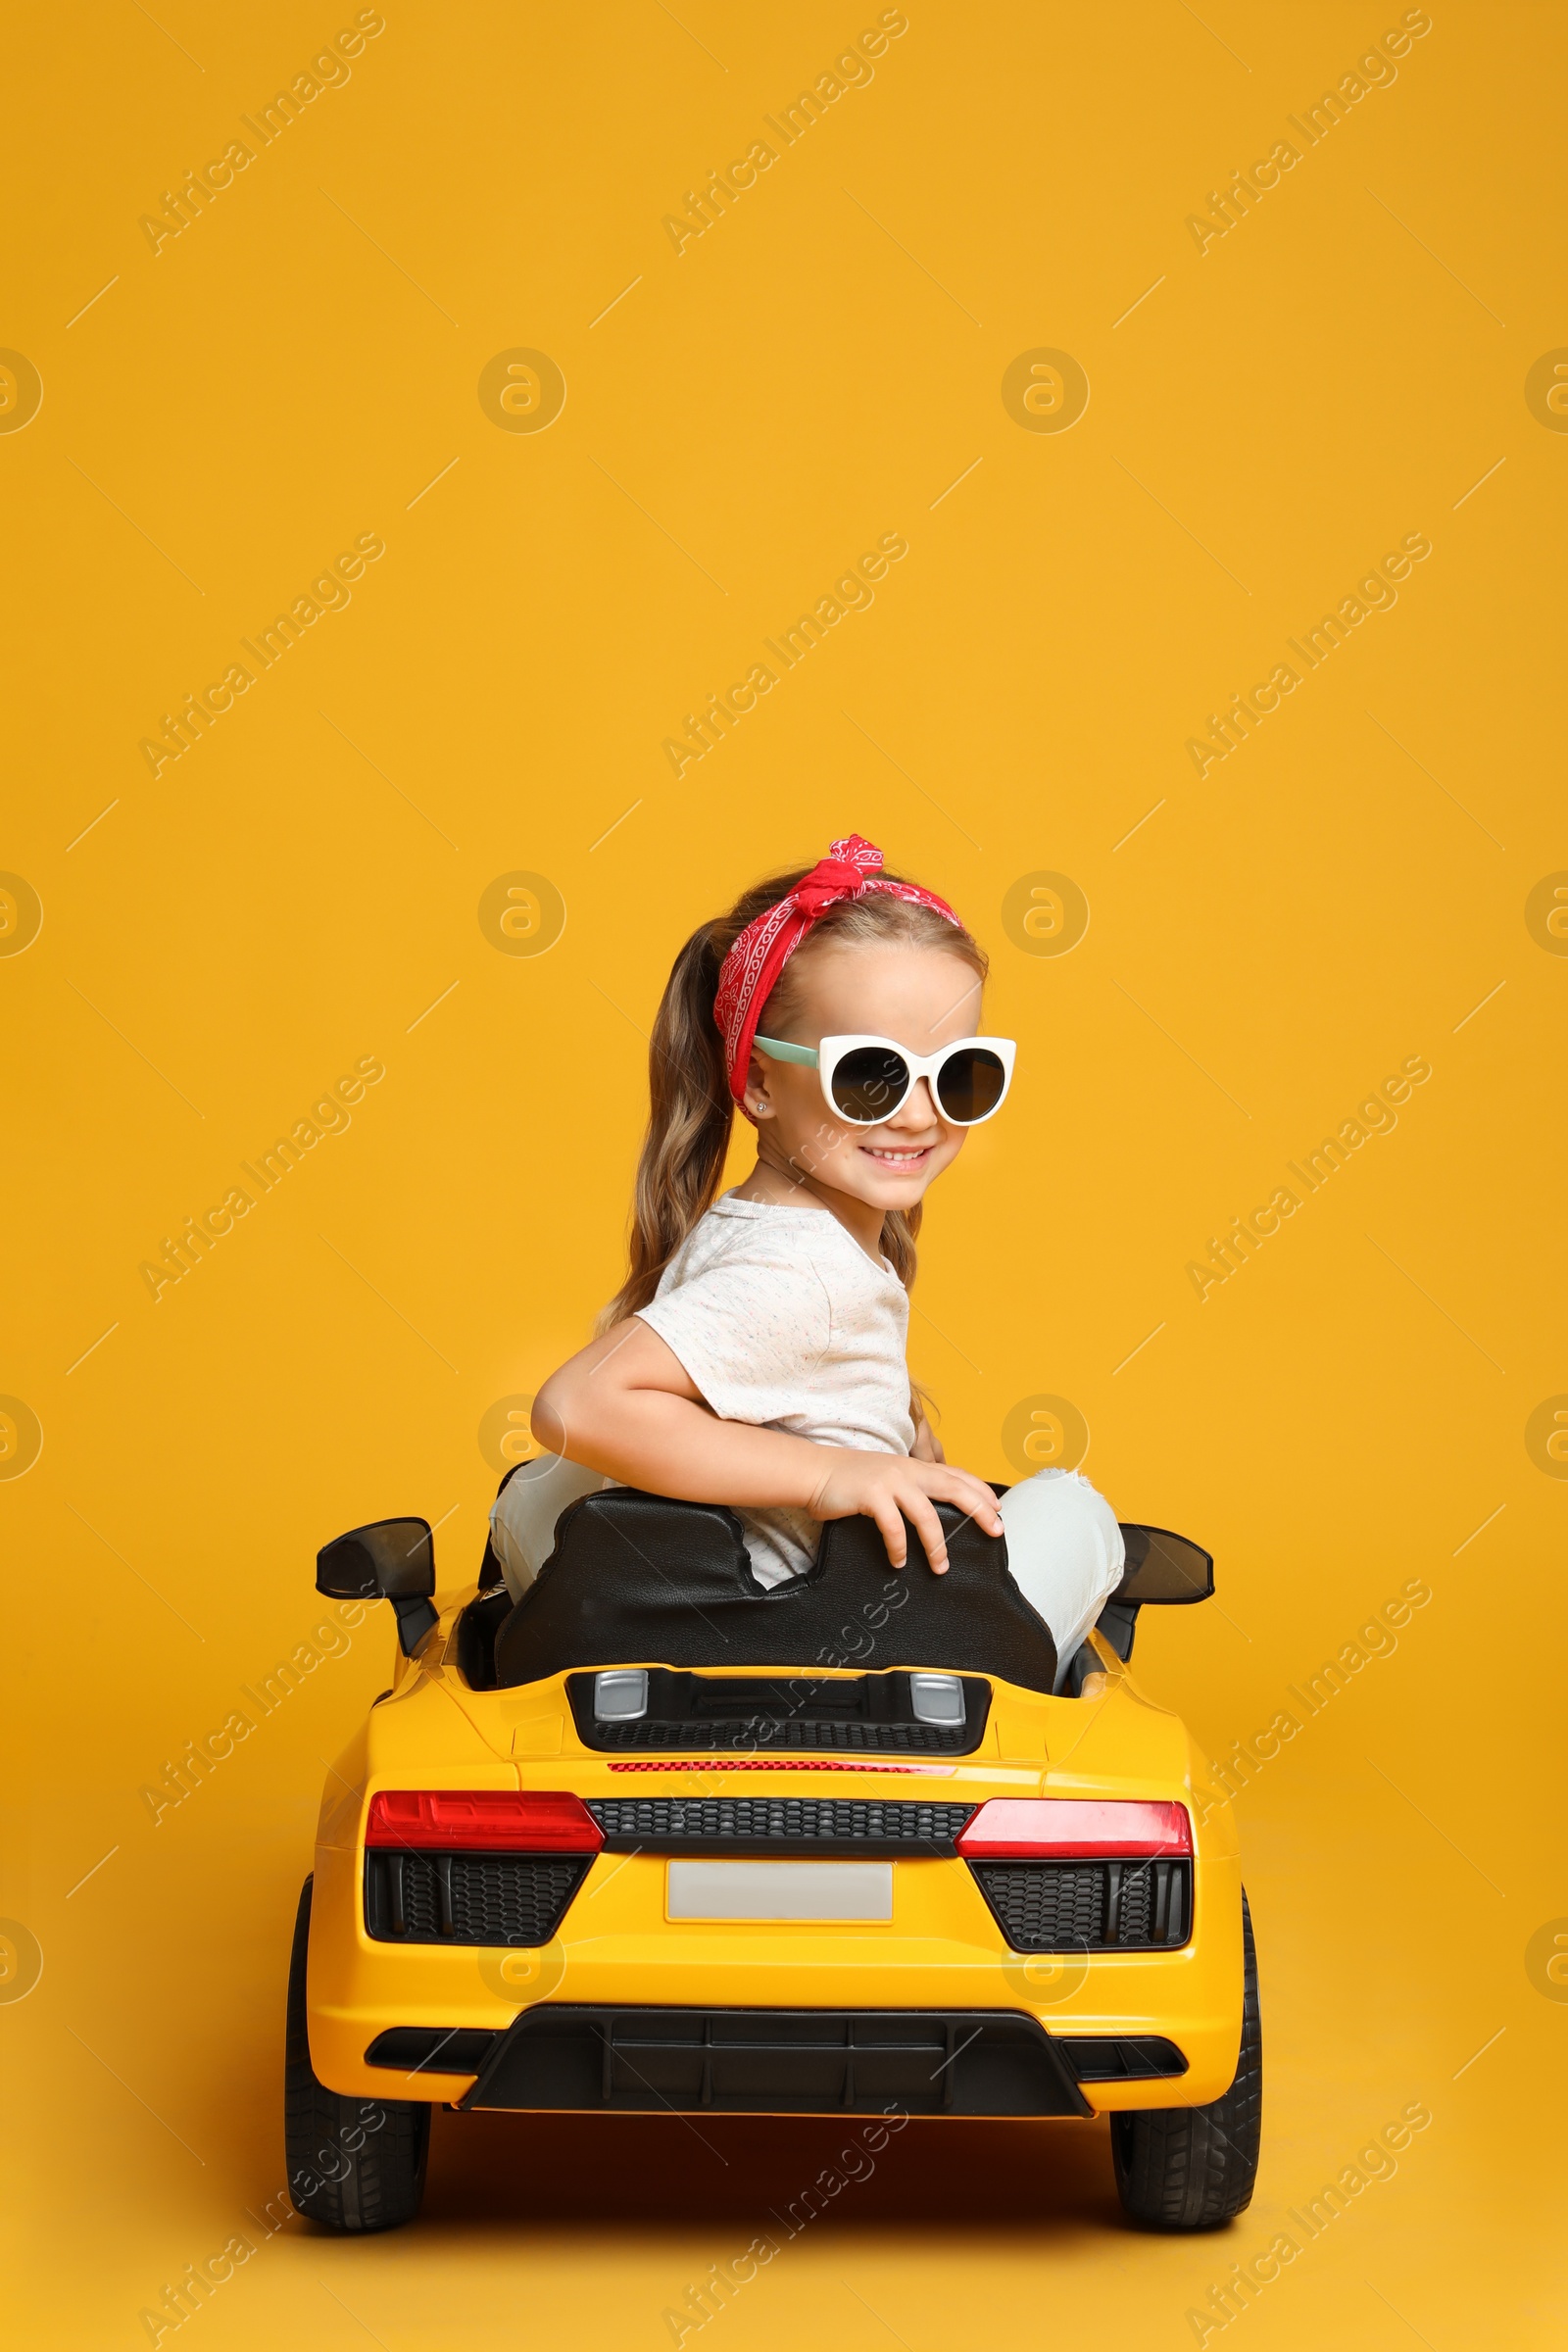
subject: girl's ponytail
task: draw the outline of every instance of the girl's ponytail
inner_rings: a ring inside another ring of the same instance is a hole
[[[650,1052],[650,1120],[636,1174],[626,1281],[600,1318],[601,1331],[611,1328],[652,1301],[666,1264],[717,1197],[734,1112],[724,1067],[722,1040],[712,1015],[719,971],[726,947],[716,944],[728,925],[705,925],[689,939],[677,957],[655,1020]]]
[[[906,1291],[912,1289],[917,1267],[916,1243],[921,1223],[922,1203],[916,1202],[906,1210],[892,1210],[885,1213],[881,1236],[881,1248]]]

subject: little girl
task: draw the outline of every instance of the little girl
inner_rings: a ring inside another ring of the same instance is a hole
[[[1045,1469],[999,1499],[984,1479],[947,1463],[906,1369],[907,1317],[924,1192],[960,1152],[967,1129],[1000,1110],[1011,1078],[1012,1041],[976,1035],[988,959],[944,901],[883,871],[880,851],[851,835],[813,867],[760,883],[692,936],[677,957],[654,1026],[650,1066],[652,1114],[637,1172],[629,1277],[601,1319],[599,1338],[551,1376],[535,1399],[531,1427],[548,1453],[512,1476],[492,1512],[494,1545],[515,1597],[549,1555],[559,1513],[577,1496],[614,1482],[737,1509],[757,1581],[768,1589],[810,1567],[824,1521],[862,1512],[877,1522],[894,1567],[906,1565],[907,1519],[938,1575],[948,1564],[936,1500],[956,1505],[991,1536],[1006,1533],[1010,1572],[1054,1635],[1062,1673],[1122,1574],[1123,1539],[1111,1508],[1078,1474]],[[757,1130],[758,1163],[746,1182],[716,1200],[736,1105]]]

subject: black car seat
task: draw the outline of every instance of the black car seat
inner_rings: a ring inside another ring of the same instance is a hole
[[[1057,1660],[1051,1631],[1022,1596],[1007,1568],[1005,1538],[990,1538],[950,1505],[936,1505],[949,1544],[949,1573],[935,1576],[913,1528],[908,1529],[908,1566],[893,1570],[875,1523],[861,1516],[827,1523],[814,1566],[805,1575],[768,1591],[754,1578],[738,1517],[729,1509],[617,1488],[583,1497],[561,1515],[553,1554],[495,1633],[495,1684],[507,1688],[577,1669],[652,1663],[677,1668],[857,1667],[863,1671],[917,1668],[953,1674],[990,1675],[1048,1694],[1054,1689]]]

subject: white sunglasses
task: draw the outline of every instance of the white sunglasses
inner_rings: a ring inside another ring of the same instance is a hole
[[[920,1057],[889,1038],[871,1035],[825,1036],[816,1050],[758,1035],[754,1044],[767,1058],[817,1067],[827,1106],[848,1124],[872,1126],[893,1117],[920,1078],[928,1081],[940,1116],[950,1124],[966,1128],[983,1122],[1001,1108],[1011,1082],[1016,1042],[1000,1037],[970,1037],[951,1044],[932,1056]]]

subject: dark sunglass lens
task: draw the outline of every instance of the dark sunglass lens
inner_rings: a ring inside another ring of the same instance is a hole
[[[965,1046],[945,1058],[937,1075],[937,1093],[942,1113],[954,1123],[963,1125],[976,1123],[996,1107],[1003,1096],[1005,1074],[1002,1059],[992,1051]]]
[[[909,1073],[902,1055],[884,1048],[858,1048],[844,1055],[834,1070],[831,1085],[834,1105],[845,1119],[856,1124],[875,1124],[893,1115],[908,1087]]]

